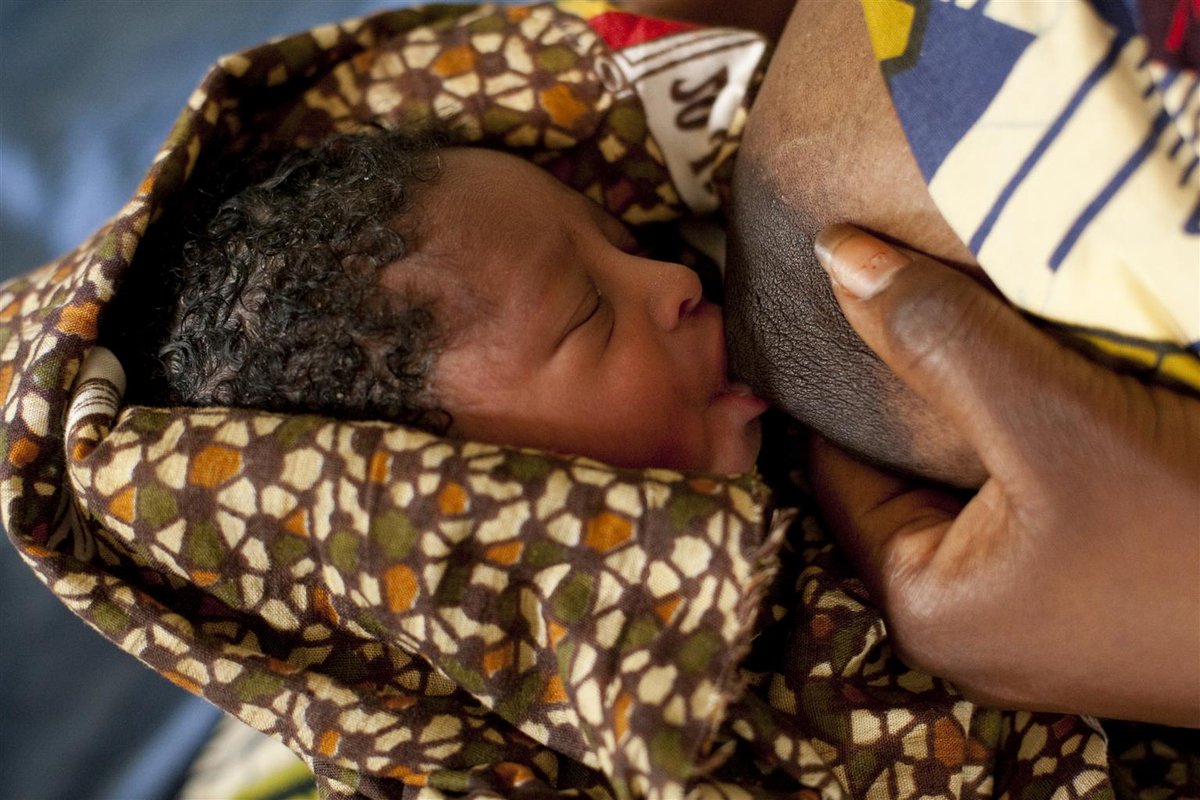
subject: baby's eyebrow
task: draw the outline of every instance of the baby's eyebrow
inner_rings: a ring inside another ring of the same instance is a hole
[[[630,230],[628,226],[601,206],[589,200],[589,204],[593,209],[593,215],[602,231],[608,237],[616,240],[617,246],[623,249],[640,247],[640,243]]]
[[[640,241],[625,223],[614,217],[609,217],[618,232],[619,243],[622,248],[638,249],[642,246]]]

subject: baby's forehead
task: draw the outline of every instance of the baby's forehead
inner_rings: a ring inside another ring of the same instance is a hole
[[[423,190],[405,224],[410,228],[412,247],[407,257],[389,269],[383,284],[403,298],[416,296],[435,304],[437,320],[447,331],[459,334],[477,329],[491,335],[503,335],[506,327],[521,327],[537,302],[558,293],[561,277],[572,272],[572,262],[581,260],[600,241],[629,235],[601,206],[532,163],[507,153],[473,148],[449,148],[441,152],[439,179]]]
[[[501,309],[516,294],[493,281],[485,280],[489,266],[458,232],[457,223],[443,219],[423,219],[421,241],[403,257],[386,266],[379,276],[380,300],[395,313],[419,307],[432,318],[441,348],[457,345],[464,340],[498,327],[502,316]]]
[[[546,169],[533,162],[508,152],[472,147],[451,147],[440,152],[440,179],[429,187],[434,216],[458,219],[465,229],[492,236],[503,234],[512,225],[519,226],[530,218],[541,220],[571,212],[579,212],[600,217],[606,213],[600,205]]]

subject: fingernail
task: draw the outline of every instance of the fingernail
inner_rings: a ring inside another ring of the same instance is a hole
[[[911,259],[882,241],[848,224],[836,224],[827,227],[818,235],[814,247],[819,262],[833,281],[846,291],[858,298],[864,300],[871,298],[888,285],[898,269],[910,263]]]

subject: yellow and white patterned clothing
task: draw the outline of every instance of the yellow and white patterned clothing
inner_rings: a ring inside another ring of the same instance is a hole
[[[1187,0],[861,0],[875,51],[909,142],[938,207],[1002,292],[1016,305],[1085,338],[1100,349],[1138,365],[1148,375],[1200,388],[1200,171],[1198,161],[1200,2]]]

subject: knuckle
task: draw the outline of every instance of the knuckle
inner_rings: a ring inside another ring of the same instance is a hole
[[[945,605],[940,601],[938,593],[905,576],[896,575],[888,583],[885,593],[885,610],[893,648],[900,659],[909,666],[932,675],[944,676],[954,667],[953,656],[955,649],[953,638],[946,635],[948,629]]]
[[[888,603],[888,630],[894,653],[909,667],[947,681],[967,700],[977,705],[995,708],[1028,708],[1032,702],[1025,686],[1004,668],[980,659],[989,649],[988,641],[981,639],[983,628],[971,622],[970,611],[959,608],[959,603],[951,602],[943,592],[926,590],[914,585],[902,590],[894,589]]]

